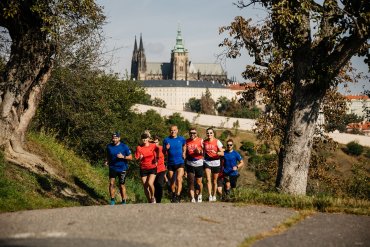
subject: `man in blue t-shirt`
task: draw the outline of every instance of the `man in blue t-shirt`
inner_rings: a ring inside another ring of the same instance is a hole
[[[171,202],[180,202],[181,198],[182,185],[182,181],[184,173],[184,162],[186,151],[186,139],[182,136],[178,136],[178,126],[174,125],[170,127],[170,135],[164,139],[163,144],[163,152],[166,157],[167,155],[167,163],[169,178],[171,183],[171,187],[172,195]]]
[[[239,153],[234,150],[233,151],[234,144],[232,138],[227,141],[226,149],[223,159],[224,159],[223,170],[225,186],[225,191],[226,195],[229,195],[230,191],[231,188],[235,188],[236,187],[237,179],[239,176],[238,168],[239,170],[244,164],[243,160]]]
[[[132,155],[130,149],[124,143],[120,142],[120,133],[115,131],[112,135],[112,142],[106,146],[106,150],[107,160],[105,161],[105,165],[109,166],[109,180],[110,178],[109,188],[110,198],[111,196],[110,204],[113,205],[115,204],[115,180],[118,176],[120,188],[119,187],[122,200],[122,204],[126,204],[127,197],[125,185],[126,173],[128,169],[128,160],[132,160]]]

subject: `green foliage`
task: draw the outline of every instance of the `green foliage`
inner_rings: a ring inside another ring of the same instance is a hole
[[[218,138],[219,139],[222,141],[226,141],[231,135],[232,137],[232,132],[229,130],[224,130]]]
[[[190,98],[188,102],[185,105],[185,110],[188,111],[199,113],[201,112],[201,108],[200,99],[195,99],[197,98],[194,97]]]
[[[244,151],[248,154],[247,155],[251,156],[255,154],[256,152],[254,148],[254,146],[255,146],[253,142],[249,141],[242,141],[242,146],[241,144],[240,150]]]
[[[352,168],[352,175],[345,184],[346,184],[347,191],[348,195],[349,195],[354,198],[365,199],[370,199],[370,177],[365,165],[366,164],[354,164]]]
[[[191,126],[190,122],[187,120],[185,120],[183,116],[182,117],[180,113],[175,113],[168,117],[168,118],[166,121],[166,123],[168,126],[173,125],[177,125],[177,126],[179,130],[179,134],[184,135],[186,134]]]
[[[205,94],[201,96],[200,103],[201,108],[200,113],[211,115],[215,115],[215,103],[210,92],[208,88],[207,87]]]
[[[151,95],[150,95],[146,93],[140,98],[140,99],[138,103],[146,105],[152,105]]]
[[[159,107],[166,108],[166,102],[162,99],[158,98],[154,98],[151,103],[153,106]]]
[[[364,155],[365,157],[370,159],[370,148],[367,148]]]
[[[46,88],[41,102],[35,118],[34,125],[38,130],[43,129],[49,133],[55,133],[56,137],[80,154],[92,160],[96,160],[100,158],[104,152],[105,145],[109,140],[111,132],[118,130],[125,134],[125,129],[131,128],[128,124],[134,117],[130,109],[134,103],[139,102],[141,96],[144,95],[144,90],[138,86],[135,82],[118,80],[115,76],[108,75],[82,68],[69,69],[65,68],[57,68],[53,73],[50,81]]]
[[[337,116],[341,117],[336,120],[327,121],[327,131],[339,130],[341,132],[346,132],[346,126],[351,123],[358,123],[362,121],[363,119],[355,114],[353,113],[349,114],[346,114],[342,116],[343,115],[339,115]]]
[[[358,156],[361,155],[364,150],[364,147],[357,142],[353,141],[351,142],[350,142],[346,145],[347,149],[347,153],[348,153],[352,155]]]
[[[217,99],[216,104],[216,109],[218,113],[218,115],[220,115],[224,116],[226,113],[226,112],[228,109],[231,102],[229,99],[224,96],[221,96]]]
[[[247,106],[245,106],[237,105],[231,109],[227,111],[226,116],[238,118],[256,119],[260,116],[261,112],[259,108],[255,107],[248,108]]]
[[[276,175],[277,169],[277,155],[265,154],[263,155],[254,155],[249,158],[248,161],[249,166],[252,171],[254,171],[257,179],[264,182],[269,188],[273,188],[274,186],[274,179]]]

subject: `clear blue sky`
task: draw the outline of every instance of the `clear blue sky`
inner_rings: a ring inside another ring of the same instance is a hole
[[[252,60],[246,53],[236,59],[217,60],[217,55],[222,54],[223,48],[218,47],[226,35],[219,35],[218,31],[219,27],[230,24],[235,16],[253,17],[257,21],[263,19],[264,13],[262,9],[250,8],[241,10],[232,4],[234,0],[188,0],[184,1],[176,0],[97,0],[98,4],[102,5],[107,19],[107,24],[103,27],[106,38],[106,45],[105,49],[107,57],[112,58],[111,70],[123,76],[126,70],[130,72],[132,54],[135,35],[138,39],[142,33],[146,57],[148,62],[170,62],[170,50],[174,47],[178,26],[180,26],[185,45],[189,52],[190,61],[197,63],[207,63],[220,62],[228,73],[228,77],[234,76],[240,81],[244,81],[241,74],[247,64],[252,64]],[[359,85],[351,86],[353,94],[363,92],[363,86],[370,90],[370,82],[363,81]],[[355,67],[369,76],[366,65],[358,58],[352,60]]]

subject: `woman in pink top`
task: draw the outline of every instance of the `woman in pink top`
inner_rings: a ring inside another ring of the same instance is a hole
[[[154,196],[155,192],[154,182],[156,177],[157,171],[157,166],[159,155],[159,149],[156,144],[149,142],[150,138],[148,134],[146,133],[141,135],[142,144],[137,147],[135,154],[135,158],[140,161],[140,174],[145,194],[147,198],[149,203],[157,203]]]
[[[212,202],[216,201],[217,183],[217,179],[219,174],[221,170],[220,163],[220,156],[224,156],[223,145],[219,140],[214,137],[215,133],[212,128],[208,128],[206,131],[207,138],[205,139],[203,144],[204,146],[204,166],[206,175],[208,192],[209,194],[209,201]]]

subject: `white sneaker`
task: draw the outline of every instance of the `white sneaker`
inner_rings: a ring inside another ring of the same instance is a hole
[[[197,202],[200,203],[202,202],[202,195],[198,195]]]
[[[216,196],[213,196],[212,199],[213,202],[216,202],[217,201]]]
[[[195,198],[192,198],[191,201],[191,203],[196,203],[196,202]]]
[[[213,200],[213,196],[209,196],[209,202],[212,202]]]

